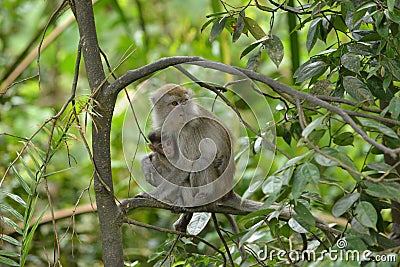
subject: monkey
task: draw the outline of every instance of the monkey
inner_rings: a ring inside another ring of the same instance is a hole
[[[176,145],[172,142],[171,138],[165,137],[163,139],[163,144],[161,141],[161,129],[155,129],[147,136],[150,142],[148,146],[153,151],[141,160],[142,171],[147,182],[157,188],[149,193],[149,195],[159,200],[178,207],[182,206],[184,203],[184,199],[189,200],[191,196],[191,190],[189,180],[189,173],[175,168],[170,162],[168,158],[172,158],[176,157],[177,153]]]
[[[187,89],[181,86],[174,84],[168,84],[163,86],[151,94],[150,97],[153,107],[152,119],[154,128],[161,128],[162,136],[168,136],[172,138],[178,150],[178,156],[173,158],[168,158],[174,167],[183,171],[189,173],[189,182],[192,189],[192,195],[188,199],[184,199],[184,207],[190,207],[201,206],[212,203],[228,194],[233,189],[233,179],[235,170],[235,166],[233,158],[233,146],[231,133],[220,119],[212,113],[192,100],[192,93]]]
[[[189,175],[188,180],[185,175],[163,175],[174,184],[182,184],[182,179],[192,187],[196,188],[189,197],[183,196],[185,207],[199,206],[222,200],[222,204],[235,207],[241,204],[241,198],[232,190],[235,167],[233,156],[233,147],[231,134],[221,120],[212,113],[196,103],[192,100],[192,93],[186,88],[173,84],[167,84],[152,93],[150,97],[154,110],[152,115],[153,127],[160,131],[157,138],[161,137],[161,143],[167,144],[168,149],[174,153],[163,153],[174,167]],[[180,217],[174,225],[175,229],[186,232],[186,228],[192,217],[192,213],[188,212]],[[235,234],[239,232],[236,222],[231,214],[225,214]],[[245,257],[244,249],[240,246],[241,258]],[[159,140],[150,140],[153,141],[159,144]],[[166,147],[162,148],[166,151]]]
[[[154,130],[147,136],[150,142],[148,145],[153,152],[148,156],[152,158],[152,163],[156,170],[157,168],[157,173],[162,176],[166,179],[171,179],[169,175],[172,172],[171,167],[166,158],[167,156],[172,158],[176,157],[176,146],[170,138],[164,138],[164,145],[162,144],[161,137],[161,129],[157,128],[159,129]],[[182,214],[179,218],[173,225],[175,230],[186,233],[187,227],[193,217],[193,213],[187,212]],[[224,214],[228,221],[235,235],[239,234],[239,229],[235,220],[234,216],[228,214]],[[147,174],[146,178],[148,182],[157,187],[161,185],[162,181],[156,179],[162,177]],[[174,182],[179,181],[178,183],[181,185],[188,185],[188,176],[182,175],[184,173],[181,172],[179,177],[174,176]],[[242,259],[245,259],[246,255],[243,247],[240,245],[239,249]],[[215,168],[219,168],[221,164],[221,160],[217,160],[215,164]],[[240,239],[238,238],[236,243],[240,244]],[[149,179],[150,176],[153,179]]]

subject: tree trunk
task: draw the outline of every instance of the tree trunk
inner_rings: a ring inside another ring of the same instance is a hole
[[[111,167],[110,142],[111,122],[116,99],[115,95],[105,94],[109,84],[106,80],[101,60],[96,31],[92,4],[91,0],[74,0],[75,6],[72,6],[78,25],[87,75],[90,87],[93,94],[93,110],[96,115],[93,119],[92,134],[92,145],[94,165],[94,186],[100,226],[102,247],[102,257],[104,262],[104,266],[123,266],[123,253],[122,234],[121,230],[122,224],[118,206],[115,204]]]

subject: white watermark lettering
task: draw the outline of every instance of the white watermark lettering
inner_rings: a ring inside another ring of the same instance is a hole
[[[345,261],[360,262],[364,261],[383,262],[396,262],[398,255],[394,254],[375,254],[369,250],[360,251],[352,249],[346,249],[347,245],[347,241],[343,238],[342,238],[337,241],[336,246],[338,249],[330,249],[321,251],[307,250],[300,251],[296,250],[287,251],[283,250],[279,250],[273,249],[269,250],[267,246],[260,250],[256,253],[258,260],[262,261],[278,259],[278,260],[283,261],[300,262],[298,261],[318,262],[327,259],[331,261]]]

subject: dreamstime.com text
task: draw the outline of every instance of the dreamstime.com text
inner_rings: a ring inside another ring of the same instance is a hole
[[[290,251],[270,249],[269,251],[266,245],[264,249],[257,252],[257,256],[260,261],[271,260],[288,261],[289,258],[291,262],[305,261],[314,261],[312,262],[321,261],[327,259],[333,261],[353,261],[360,262],[364,261],[385,262],[396,262],[398,255],[394,254],[376,254],[369,250],[360,251],[356,250],[346,250],[347,245],[347,241],[342,238],[337,241],[336,245],[338,249],[333,249],[325,250],[317,252],[312,250],[297,251],[295,250]]]

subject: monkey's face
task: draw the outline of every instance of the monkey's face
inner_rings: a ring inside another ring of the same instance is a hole
[[[162,103],[157,103],[157,104],[165,107],[163,111],[167,121],[164,121],[168,124],[184,124],[188,119],[193,112],[193,105],[190,101],[191,97],[188,93],[180,94],[173,94],[170,92],[165,94],[160,101]]]
[[[167,125],[174,125],[177,127],[184,124],[188,121],[188,117],[194,117],[189,114],[195,114],[195,104],[190,104],[192,96],[191,91],[181,86],[174,84],[167,84],[153,92],[150,96],[150,100],[154,106],[153,115],[153,122],[156,127],[161,127]]]

